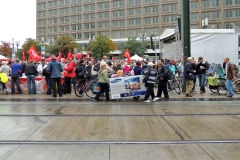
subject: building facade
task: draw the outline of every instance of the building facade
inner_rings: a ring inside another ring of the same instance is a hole
[[[71,35],[82,47],[84,49],[91,38],[101,34],[106,35],[116,42],[119,42],[118,48],[123,42],[128,37],[138,37],[140,40],[140,33],[146,38],[145,42],[149,41],[149,37],[154,34],[159,36],[166,28],[175,28],[177,25],[177,18],[179,17],[181,8],[180,6],[181,0],[36,0],[37,14],[36,12],[37,22],[36,36],[37,40],[42,41],[42,36],[48,44],[49,39],[55,39],[63,35]],[[190,12],[191,28],[195,29],[202,28],[202,20],[208,17],[208,24],[207,28],[234,28],[234,26],[240,26],[240,0],[190,0]]]

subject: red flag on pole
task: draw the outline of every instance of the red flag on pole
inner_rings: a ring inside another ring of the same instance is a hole
[[[124,58],[125,57],[128,59],[127,62],[131,62],[130,55],[128,48],[127,48],[124,54]]]
[[[25,57],[24,50],[22,52],[22,61],[25,61]]]
[[[27,51],[30,55],[29,59],[32,60],[37,61],[41,60],[41,58],[38,54],[34,46],[31,46],[28,51]]]

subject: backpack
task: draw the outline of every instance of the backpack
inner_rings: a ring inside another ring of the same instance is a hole
[[[42,71],[43,76],[45,76],[45,77],[49,75],[49,74],[46,69],[48,68],[44,68]]]
[[[169,67],[166,67],[167,71],[166,77],[164,77],[168,80],[170,80],[174,79],[174,77],[173,73]]]
[[[144,74],[143,79],[143,83],[147,83],[148,78],[149,80],[150,72],[151,70],[148,71],[148,72]]]
[[[236,64],[233,64],[234,68],[236,74],[238,74],[238,68]]]
[[[96,63],[93,68],[93,70],[98,72],[100,69],[100,63]]]

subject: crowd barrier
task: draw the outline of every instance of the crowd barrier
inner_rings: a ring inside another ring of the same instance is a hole
[[[37,77],[35,78],[36,86],[36,92],[39,93],[46,93],[47,90],[47,86],[46,82],[45,77]],[[23,93],[28,93],[27,77],[20,77],[20,86]],[[10,93],[11,91],[11,79],[10,77],[6,85],[7,87],[8,92]],[[61,82],[63,85],[64,79],[62,76]],[[15,84],[15,91],[17,91],[16,86]]]

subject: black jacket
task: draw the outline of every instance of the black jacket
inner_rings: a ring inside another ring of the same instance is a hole
[[[26,64],[25,70],[25,74],[28,75],[37,75],[38,72],[37,69],[36,65],[32,63],[28,63],[30,64]]]
[[[184,76],[186,80],[193,80],[194,78],[193,74],[194,72],[193,68],[191,63],[187,62],[185,65],[184,72]]]
[[[208,64],[203,61],[203,62],[198,63],[196,71],[197,71],[197,74],[205,74],[206,72],[207,69],[208,71]],[[200,66],[204,67],[204,69],[200,69]]]
[[[159,80],[162,79],[165,81],[167,81],[168,78],[167,77],[168,69],[163,65],[159,71],[158,72],[158,78]]]

